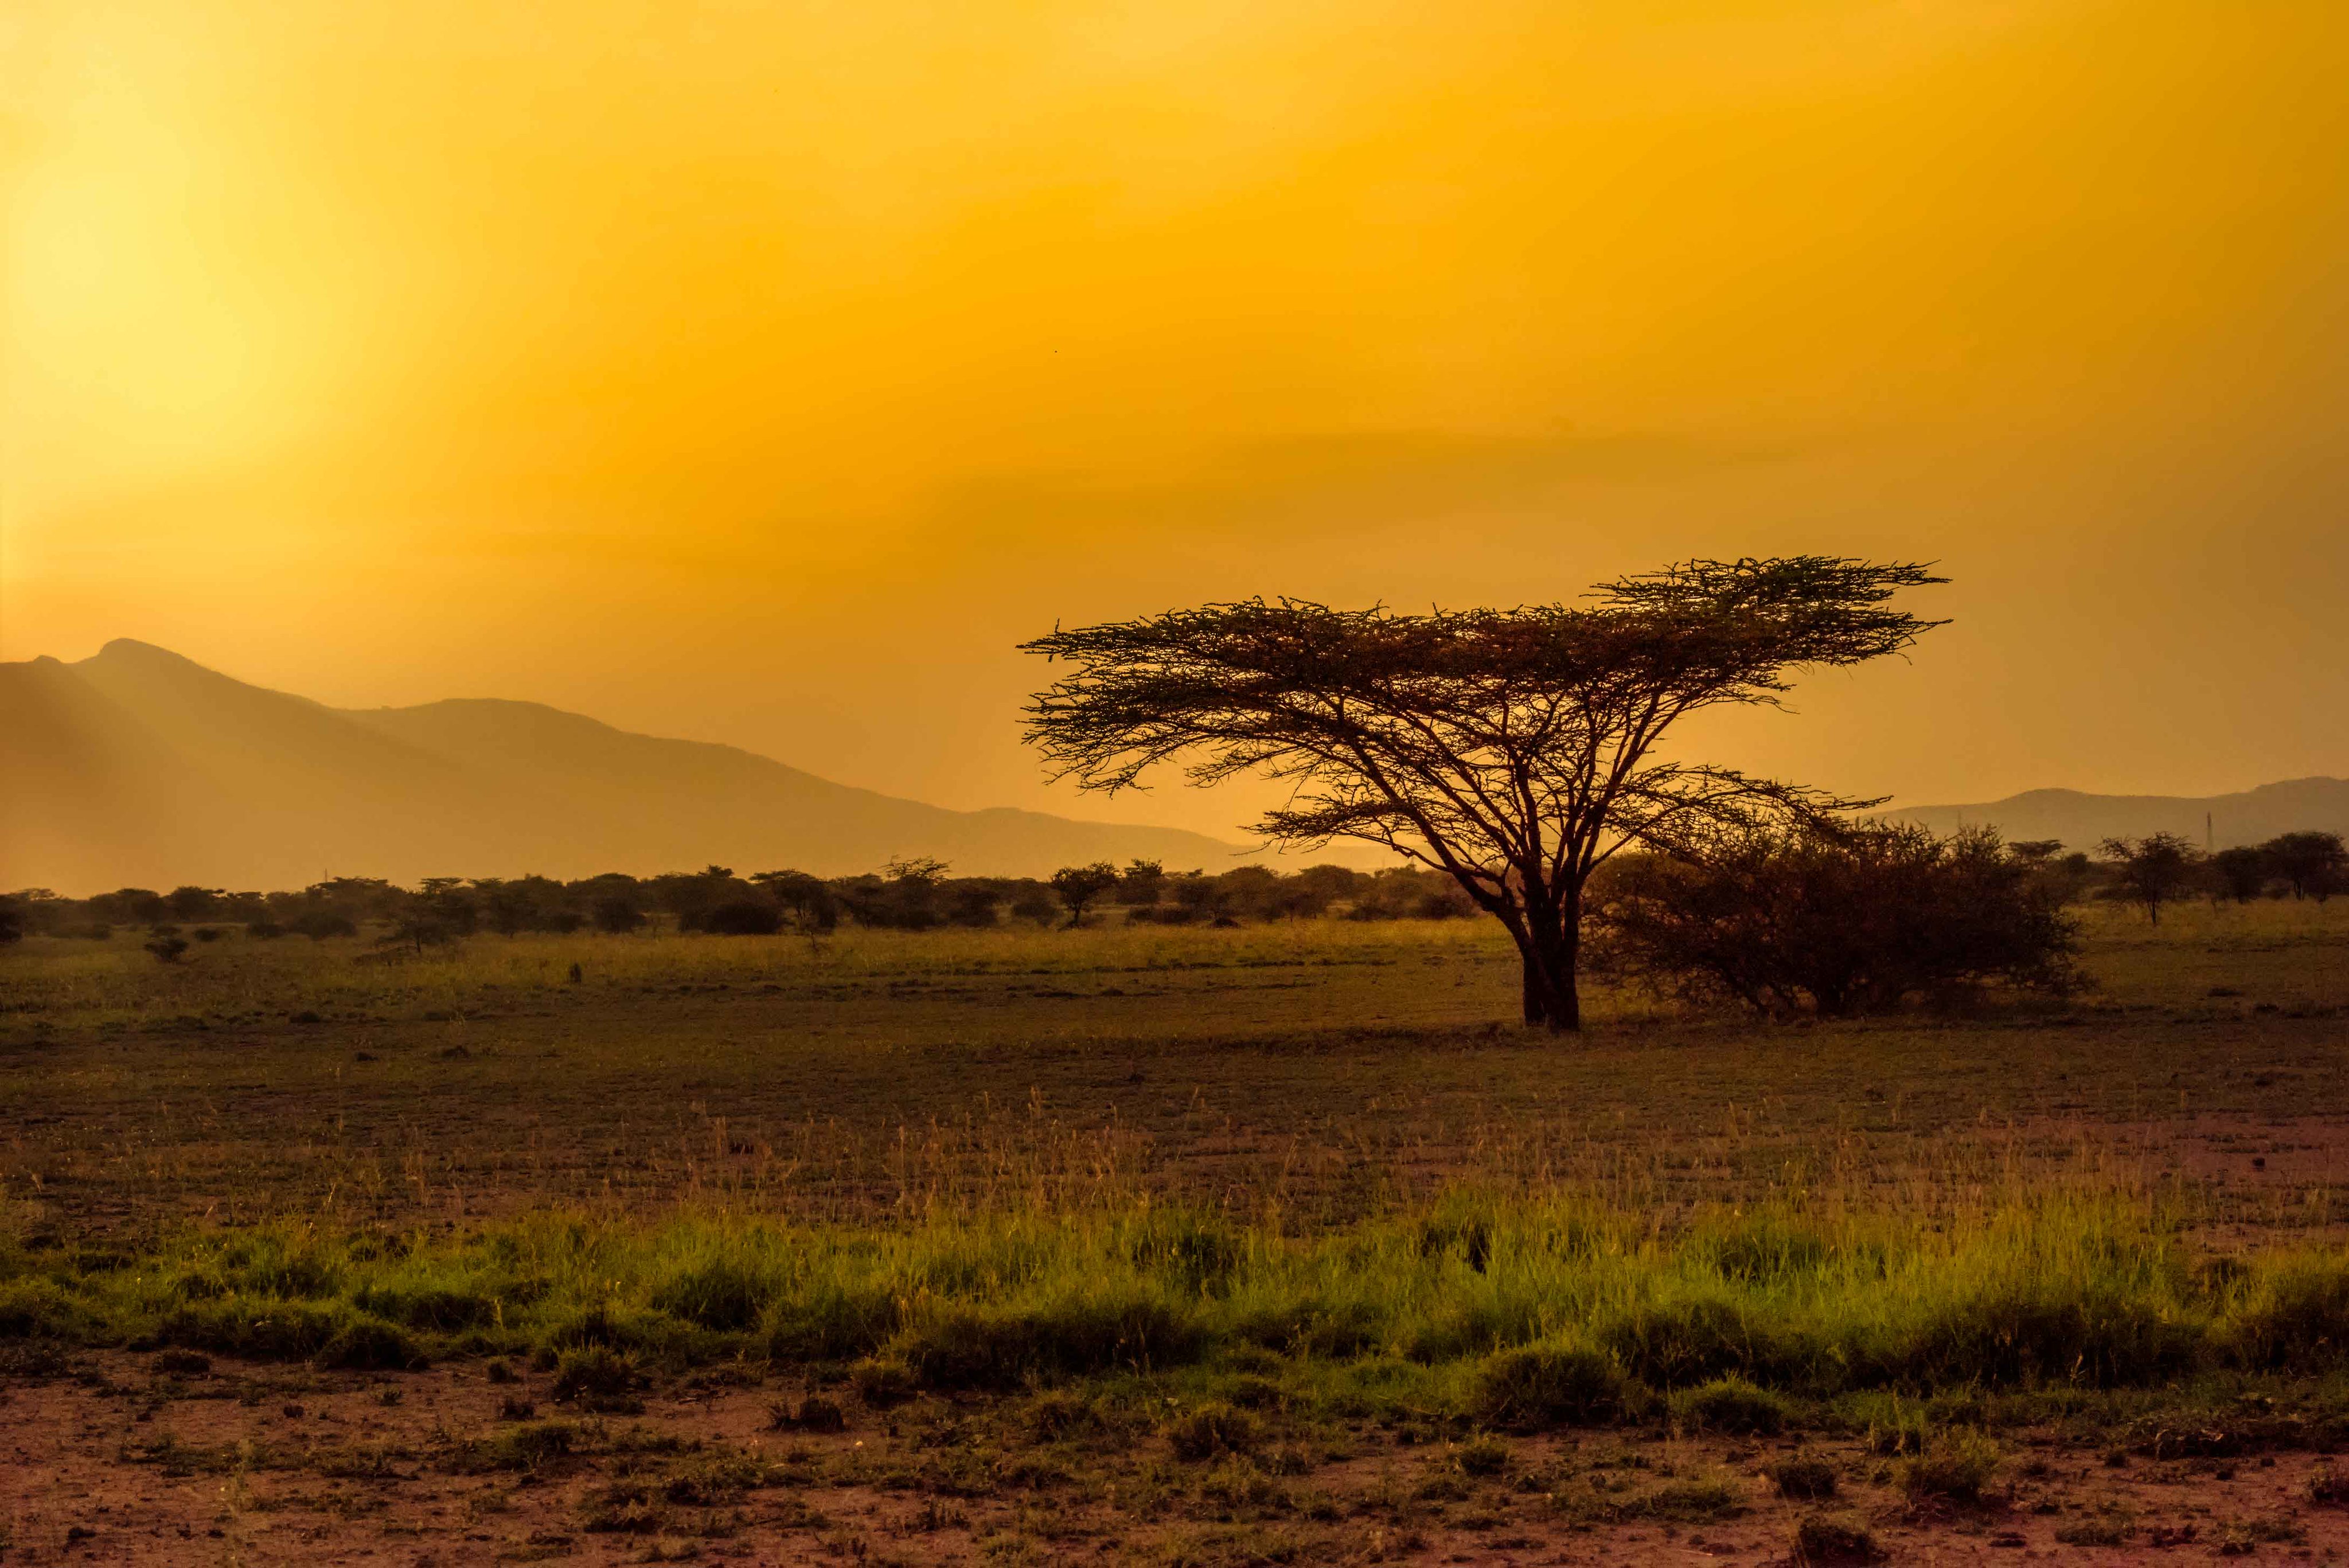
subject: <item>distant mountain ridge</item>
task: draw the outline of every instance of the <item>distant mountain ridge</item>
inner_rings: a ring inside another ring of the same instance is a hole
[[[843,785],[736,747],[636,734],[536,702],[456,699],[406,708],[341,710],[239,681],[152,645],[120,639],[78,664],[45,658],[0,665],[0,889],[43,886],[74,895],[126,886],[300,887],[332,873],[413,882],[429,876],[648,874],[721,862],[746,871],[793,867],[829,877],[876,869],[895,856],[936,855],[964,875],[1043,875],[1067,863],[1147,857],[1176,868],[1226,868],[1251,850],[1186,830],[1087,822],[1010,808],[960,812]]]
[[[1994,803],[1895,808],[1879,814],[1886,820],[1915,822],[1943,834],[1965,826],[1994,825],[2007,840],[2058,839],[2073,849],[2090,849],[2107,836],[2140,837],[2155,832],[2169,832],[2217,848],[2260,843],[2286,832],[2307,829],[2349,834],[2349,780],[2318,776],[2265,784],[2247,791],[2206,797],[2102,795],[2064,789],[2034,789]]]

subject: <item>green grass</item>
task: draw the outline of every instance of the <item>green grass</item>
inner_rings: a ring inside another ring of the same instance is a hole
[[[1723,1266],[1722,1220],[1658,1234],[1651,1216],[1563,1202],[1486,1201],[1474,1245],[1431,1246],[1426,1217],[1399,1217],[1307,1236],[1154,1210],[929,1223],[895,1230],[800,1228],[730,1215],[637,1221],[548,1214],[450,1234],[399,1237],[288,1225],[191,1234],[150,1254],[95,1268],[58,1250],[0,1253],[0,1324],[15,1334],[392,1370],[450,1355],[533,1355],[556,1374],[555,1397],[590,1410],[626,1410],[644,1372],[731,1359],[801,1367],[896,1366],[914,1390],[1004,1393],[1090,1380],[1234,1366],[1259,1369],[1244,1398],[1423,1408],[1519,1430],[1661,1415],[1697,1430],[1768,1434],[1847,1395],[1985,1390],[2165,1388],[2204,1377],[2327,1372],[2349,1354],[2349,1255],[2331,1247],[2265,1253],[2215,1272],[2160,1215],[2080,1195],[2038,1194],[1932,1231],[1893,1221],[1773,1215],[1743,1222],[1809,1237],[1802,1266],[1757,1274]],[[1247,1414],[1231,1408],[1203,1451],[1236,1447]],[[1939,1432],[1928,1434],[1922,1467],[1946,1458]],[[727,1281],[723,1312],[710,1313],[712,1280]],[[1340,1344],[1316,1332],[1331,1320],[1348,1325]]]

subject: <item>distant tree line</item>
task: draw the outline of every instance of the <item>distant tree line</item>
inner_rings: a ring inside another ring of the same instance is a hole
[[[377,878],[336,877],[298,890],[262,893],[185,886],[165,892],[134,887],[76,899],[35,888],[0,900],[0,942],[27,934],[103,940],[124,929],[172,947],[166,962],[233,930],[253,939],[370,937],[420,949],[481,934],[671,931],[716,935],[823,935],[843,926],[913,931],[988,928],[1013,922],[1064,928],[1101,922],[1226,926],[1337,915],[1359,920],[1457,918],[1474,910],[1447,877],[1401,867],[1371,873],[1325,864],[1286,874],[1252,865],[1213,875],[1198,870],[1171,872],[1149,859],[1066,867],[1049,878],[956,877],[946,862],[926,857],[894,861],[876,873],[831,879],[788,868],[744,875],[722,865],[643,878],[614,872],[583,879],[432,877],[410,888]]]
[[[1680,1001],[1736,1004],[1767,1015],[1834,1017],[1961,998],[1989,987],[2064,992],[2080,982],[2074,905],[2092,898],[2133,904],[2158,923],[2166,906],[2196,896],[2220,905],[2262,898],[2325,899],[2349,888],[2349,852],[2339,835],[2311,830],[2208,856],[2174,834],[2104,841],[2093,855],[2046,840],[2006,844],[1987,828],[1941,837],[1913,825],[1839,821],[1723,836],[1686,854],[1644,850],[1616,857],[1588,881],[1584,907],[1586,962],[1596,973]],[[816,941],[843,926],[911,931],[1003,926],[1214,925],[1339,918],[1358,920],[1465,918],[1475,906],[1450,877],[1408,867],[1367,873],[1327,864],[1288,874],[1252,865],[1211,876],[1143,860],[1065,867],[1047,879],[955,877],[943,861],[917,857],[864,876],[827,879],[788,869],[741,876],[725,866],[645,878],[612,874],[578,880],[430,878],[411,888],[376,879],[336,878],[295,892],[257,894],[185,887],[165,893],[132,888],[78,900],[31,890],[0,901],[0,941],[31,933],[104,939],[124,926],[145,934],[144,950],[167,965],[239,926],[249,939],[370,937],[380,947],[422,950],[478,934],[675,931],[719,937],[793,934]]]

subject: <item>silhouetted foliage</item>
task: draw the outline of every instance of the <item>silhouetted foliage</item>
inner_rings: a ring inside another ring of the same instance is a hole
[[[998,924],[1000,898],[996,887],[984,882],[968,881],[955,886],[948,896],[947,916],[948,922],[958,927],[979,929],[989,928]]]
[[[20,941],[24,938],[26,919],[24,905],[18,898],[12,897],[0,897],[0,947]]]
[[[1154,860],[1133,858],[1120,875],[1116,891],[1119,900],[1131,908],[1147,908],[1156,904],[1164,889],[1167,878],[1163,864]]]
[[[592,920],[597,931],[615,935],[630,933],[639,929],[647,923],[647,916],[633,894],[626,892],[610,892],[596,899],[590,913]]]
[[[812,936],[835,929],[840,915],[840,906],[828,885],[818,877],[794,869],[758,873],[750,880],[764,889],[788,915],[799,934]]]
[[[1909,824],[1763,835],[1716,846],[1699,862],[1648,855],[1624,858],[1597,883],[1599,950],[1605,962],[1662,992],[1697,999],[1729,997],[1766,1013],[1837,1016],[1895,1006],[1908,999],[1991,981],[2061,990],[2073,983],[2074,928],[2025,860],[2007,853],[1993,832],[1975,828],[1944,839]]]
[[[1040,637],[1023,647],[1075,668],[1030,702],[1028,732],[1056,775],[1108,792],[1133,786],[1151,767],[1181,759],[1202,785],[1256,770],[1292,784],[1292,805],[1267,814],[1257,830],[1277,842],[1318,846],[1341,836],[1366,839],[1446,874],[1508,929],[1521,954],[1526,1021],[1578,1028],[1578,971],[1585,885],[1599,866],[1628,846],[1688,854],[1712,838],[1775,823],[1810,823],[1854,803],[1725,769],[1660,759],[1656,746],[1676,721],[1713,705],[1775,703],[1795,669],[1854,665],[1909,647],[1930,624],[1885,604],[1899,589],[1938,581],[1920,566],[1814,556],[1726,563],[1701,561],[1602,586],[1591,604],[1408,615],[1342,611],[1295,600],[1217,605]]]
[[[2111,837],[2099,844],[2099,852],[2111,867],[2114,894],[2146,909],[2150,922],[2158,925],[2161,907],[2190,889],[2199,872],[2199,853],[2189,841],[2175,834],[2158,832],[2139,839]]]
[[[1014,919],[1030,920],[1039,925],[1050,925],[1058,922],[1062,915],[1062,909],[1059,901],[1048,889],[1038,884],[1030,883],[1022,887],[1010,904],[1009,912]]]
[[[771,935],[781,930],[784,921],[783,911],[773,902],[764,897],[727,900],[706,911],[701,929],[717,935]]]
[[[150,936],[150,940],[144,944],[144,950],[163,964],[175,964],[181,961],[190,947],[189,941],[172,928],[160,927]]]
[[[2231,898],[2236,903],[2247,903],[2261,896],[2269,880],[2269,858],[2261,849],[2249,846],[2236,846],[2220,851],[2209,860],[2213,898]]]
[[[225,897],[223,890],[205,888],[194,886],[181,886],[162,899],[169,919],[177,921],[196,921],[211,917],[218,911]]]
[[[2270,872],[2288,886],[2293,898],[2313,898],[2322,902],[2349,883],[2349,850],[2339,833],[2302,831],[2282,835],[2260,847]]]
[[[1054,873],[1050,881],[1050,887],[1068,912],[1068,923],[1071,928],[1081,925],[1091,906],[1119,886],[1121,875],[1115,867],[1106,862],[1097,862],[1086,866],[1063,867]]]
[[[355,936],[357,931],[357,924],[347,917],[333,910],[322,909],[303,913],[288,923],[287,929],[315,940],[322,940],[331,938]]]

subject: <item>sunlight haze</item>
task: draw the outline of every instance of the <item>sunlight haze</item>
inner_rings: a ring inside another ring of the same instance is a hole
[[[1260,593],[1408,607],[1550,601],[1678,557],[1811,551],[1936,561],[1953,581],[1913,607],[1954,620],[1901,659],[1801,688],[1802,722],[1743,717],[1694,732],[1725,760],[1905,803],[1988,798],[2039,785],[2189,794],[2349,768],[2349,9],[2329,0],[1810,0],[1806,3],[978,5],[28,0],[0,22],[0,141],[8,209],[0,493],[0,659],[84,658],[110,638],[140,638],[245,680],[354,708],[469,695],[535,699],[650,733],[733,742],[835,780],[952,806],[1021,805],[1232,834],[1265,797],[1243,789],[1088,801],[1045,783],[1015,721],[1045,669],[1013,645],[1053,628]]]

